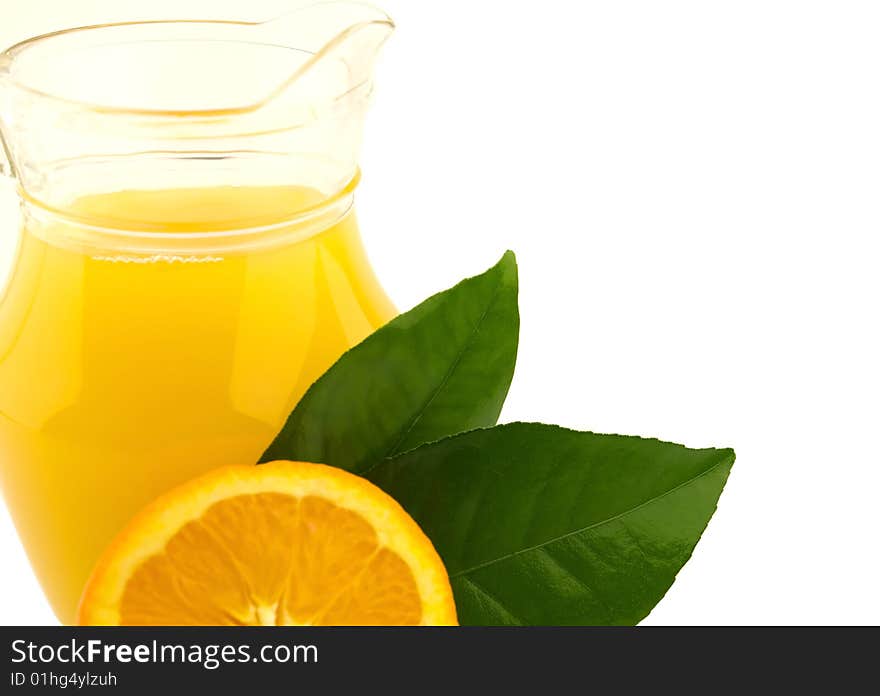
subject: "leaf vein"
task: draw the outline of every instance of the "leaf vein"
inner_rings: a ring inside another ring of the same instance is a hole
[[[600,594],[595,588],[587,583],[585,579],[573,572],[567,565],[563,564],[557,555],[551,553],[550,548],[545,546],[539,549],[557,568],[563,572],[582,588],[588,592],[606,611],[608,616],[614,616],[615,612],[611,606]]]
[[[517,550],[483,562],[472,567],[451,574],[450,578],[461,577],[494,564],[525,553],[540,549],[545,546],[585,532],[625,517],[636,512],[646,506],[663,499],[692,484],[711,473],[728,462],[729,458],[724,458],[699,474],[685,481],[671,489],[649,499],[634,507],[602,520],[575,530],[563,534],[526,548]]]
[[[470,333],[460,351],[447,370],[442,380],[424,404],[414,416],[410,423],[397,439],[387,453],[387,458],[396,454],[401,444],[412,431],[437,397],[444,389],[462,360],[464,355],[473,343],[490,311],[495,304],[500,294],[503,283],[501,278],[489,302],[472,328]]]
[[[528,625],[528,622],[524,621],[517,616],[505,605],[496,597],[472,578],[463,576],[462,580],[472,586],[475,591],[481,596],[487,599],[491,605],[504,614],[513,622],[517,625]]]

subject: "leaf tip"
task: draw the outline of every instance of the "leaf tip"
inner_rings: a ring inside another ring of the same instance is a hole
[[[518,266],[515,254],[512,250],[507,250],[495,266],[491,270],[499,273],[503,283],[512,286],[518,286]]]
[[[517,262],[515,253],[511,250],[506,250],[499,261],[496,265],[496,267],[501,267],[515,269],[517,268]]]

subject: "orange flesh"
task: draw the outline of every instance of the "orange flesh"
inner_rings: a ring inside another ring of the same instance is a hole
[[[412,571],[397,553],[381,545],[373,527],[360,515],[315,496],[295,497],[287,494],[266,492],[232,497],[213,504],[198,518],[185,524],[169,539],[163,551],[144,560],[128,580],[120,602],[120,623],[124,625],[418,625],[422,618],[422,603]]]

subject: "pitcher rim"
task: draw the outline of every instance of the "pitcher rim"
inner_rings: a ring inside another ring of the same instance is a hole
[[[38,97],[77,107],[100,114],[160,118],[199,118],[206,119],[252,113],[271,101],[302,71],[297,71],[262,100],[242,106],[207,109],[171,109],[115,106],[71,98],[36,88],[15,77],[9,70],[17,54],[38,43],[62,36],[83,32],[124,27],[192,24],[249,27],[257,27],[265,23],[261,21],[210,19],[157,19],[104,23],[67,28],[34,36],[16,43],[0,52],[0,79],[5,68],[9,83],[17,89]],[[384,25],[394,30],[396,24],[385,14],[383,19],[377,19],[361,22],[348,27],[340,36],[370,25]],[[331,98],[331,103],[338,102],[364,86],[362,82]],[[311,55],[310,62],[322,54],[326,47],[317,52],[293,46],[286,47]]]

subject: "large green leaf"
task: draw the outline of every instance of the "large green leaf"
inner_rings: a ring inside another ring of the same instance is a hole
[[[573,431],[547,425],[516,423],[467,433],[424,446],[374,466],[367,476],[401,503],[427,533],[447,565],[462,625],[626,625],[640,622],[661,599],[688,558],[713,513],[735,457],[732,449],[693,449],[649,439]]]
[[[448,435],[496,423],[512,379],[517,353],[519,327],[517,269],[514,254],[508,251],[495,267],[434,296],[389,323],[342,356],[307,392],[261,460],[288,459],[326,463],[358,473],[377,461]]]

